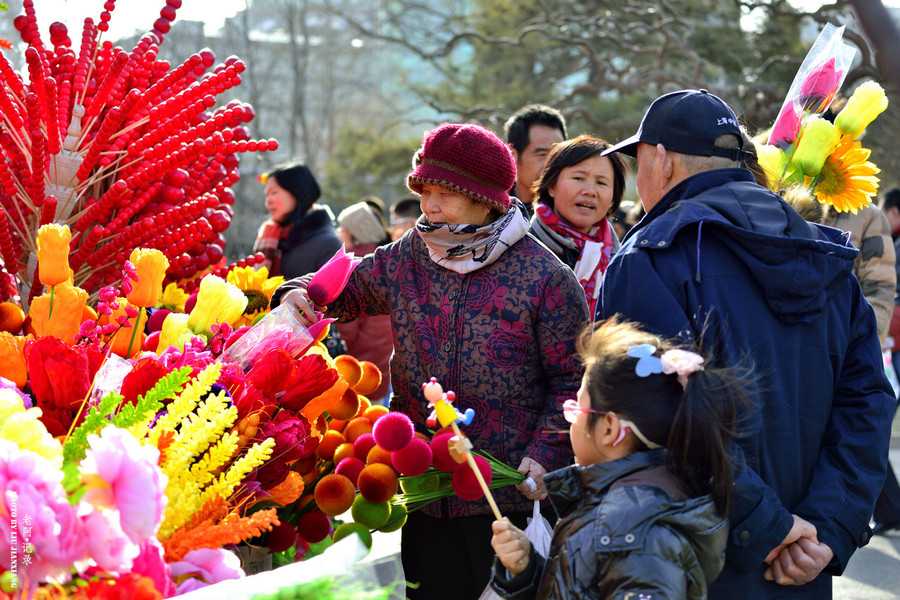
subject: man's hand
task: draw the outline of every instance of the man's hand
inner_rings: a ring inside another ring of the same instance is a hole
[[[770,565],[783,550],[798,540],[802,537],[816,539],[816,530],[814,525],[796,515],[793,515],[793,524],[790,530],[782,542],[770,552],[764,560],[765,563]]]
[[[529,457],[524,457],[516,471],[531,478],[533,485],[527,479],[515,487],[531,500],[543,500],[547,495],[546,489],[543,481],[543,477],[547,472],[545,468]]]
[[[827,545],[815,539],[801,537],[800,539],[781,551],[764,574],[765,580],[774,581],[781,585],[802,585],[815,579],[833,558],[834,553]]]
[[[530,554],[530,543],[523,531],[511,524],[505,516],[502,520],[494,521],[492,525],[493,536],[491,544],[501,563],[505,566],[512,576],[519,575],[528,565]]]

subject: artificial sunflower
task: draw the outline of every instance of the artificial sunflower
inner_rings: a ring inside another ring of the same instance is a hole
[[[845,135],[836,148],[827,158],[815,182],[814,191],[819,201],[833,206],[839,212],[850,211],[856,214],[858,210],[869,204],[869,199],[877,193],[880,178],[874,176],[881,171],[874,163],[868,161],[871,151],[861,147],[861,143]]]
[[[250,325],[259,317],[269,312],[269,303],[274,292],[284,281],[284,276],[270,277],[267,267],[256,269],[252,267],[236,267],[227,274],[227,281],[238,287],[247,298],[248,302],[241,319],[237,322],[236,326]]]

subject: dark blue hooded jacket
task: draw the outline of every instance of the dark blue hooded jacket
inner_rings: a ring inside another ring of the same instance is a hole
[[[714,343],[714,359],[721,364],[751,365],[758,379],[755,405],[743,421],[746,436],[738,440],[747,468],[738,466],[725,569],[710,590],[710,598],[831,597],[831,575],[841,574],[854,550],[867,542],[871,534],[868,523],[884,479],[892,416],[896,403],[884,373],[874,314],[851,271],[857,252],[837,229],[808,223],[776,195],[755,184],[749,170],[723,169],[696,174],[672,188],[629,234],[610,264],[603,284],[601,314],[605,318],[617,313],[646,325],[659,334],[691,342],[702,334],[705,348]],[[792,512],[814,524],[820,540],[836,553],[823,575],[803,587],[785,587],[763,580],[765,556],[783,540],[792,523]]]

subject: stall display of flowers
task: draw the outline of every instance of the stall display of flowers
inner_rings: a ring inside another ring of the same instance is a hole
[[[855,214],[861,208],[867,205],[878,189],[880,170],[869,160],[870,150],[863,148],[858,139],[873,120],[887,108],[888,102],[883,88],[872,80],[859,85],[832,123],[821,116],[829,108],[844,79],[856,50],[842,41],[843,28],[827,24],[803,61],[765,144],[757,145],[758,158],[773,190],[779,190],[794,184],[809,187],[820,203],[832,205],[838,212],[851,211]]]

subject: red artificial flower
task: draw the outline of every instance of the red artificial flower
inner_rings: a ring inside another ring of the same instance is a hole
[[[795,141],[799,133],[801,124],[792,102],[788,102],[784,107],[778,117],[774,125],[768,141],[769,145],[775,146],[784,151]]]
[[[86,586],[78,588],[75,598],[82,598],[94,600],[160,600],[164,597],[156,588],[151,578],[133,573],[129,573],[114,580],[104,579],[89,581]]]
[[[320,306],[327,305],[340,295],[346,285],[353,270],[359,261],[351,254],[347,254],[342,246],[329,261],[319,268],[310,281],[307,290],[309,298],[316,304]]]
[[[309,353],[296,362],[296,367],[294,371],[294,376],[285,387],[285,392],[278,400],[280,406],[293,410],[299,410],[311,400],[333,387],[339,377],[336,369],[330,366],[324,357],[315,353]]]
[[[277,393],[285,389],[287,382],[293,378],[295,367],[292,355],[281,348],[271,348],[259,357],[251,369],[246,375],[245,380],[262,392],[265,396],[274,398]]]
[[[122,382],[121,393],[124,398],[124,402],[135,404],[139,396],[143,395],[153,388],[160,379],[169,374],[171,370],[164,365],[157,359],[153,357],[146,357],[137,361],[130,372],[126,375]]]
[[[835,58],[831,57],[828,61],[814,69],[810,73],[802,83],[799,98],[801,104],[804,110],[808,110],[814,113],[821,113],[829,106],[837,91],[843,71],[835,71]]]
[[[307,419],[298,413],[288,410],[281,410],[269,421],[261,423],[255,440],[261,442],[271,437],[275,442],[270,461],[290,462],[311,455],[317,448],[319,440],[311,435],[311,428]]]
[[[94,349],[79,345],[75,346],[67,344],[51,335],[26,342],[24,352],[31,389],[38,407],[59,410],[65,422],[65,411],[71,412],[65,427],[71,424],[72,417],[89,392],[93,379],[103,360],[103,355]]]

